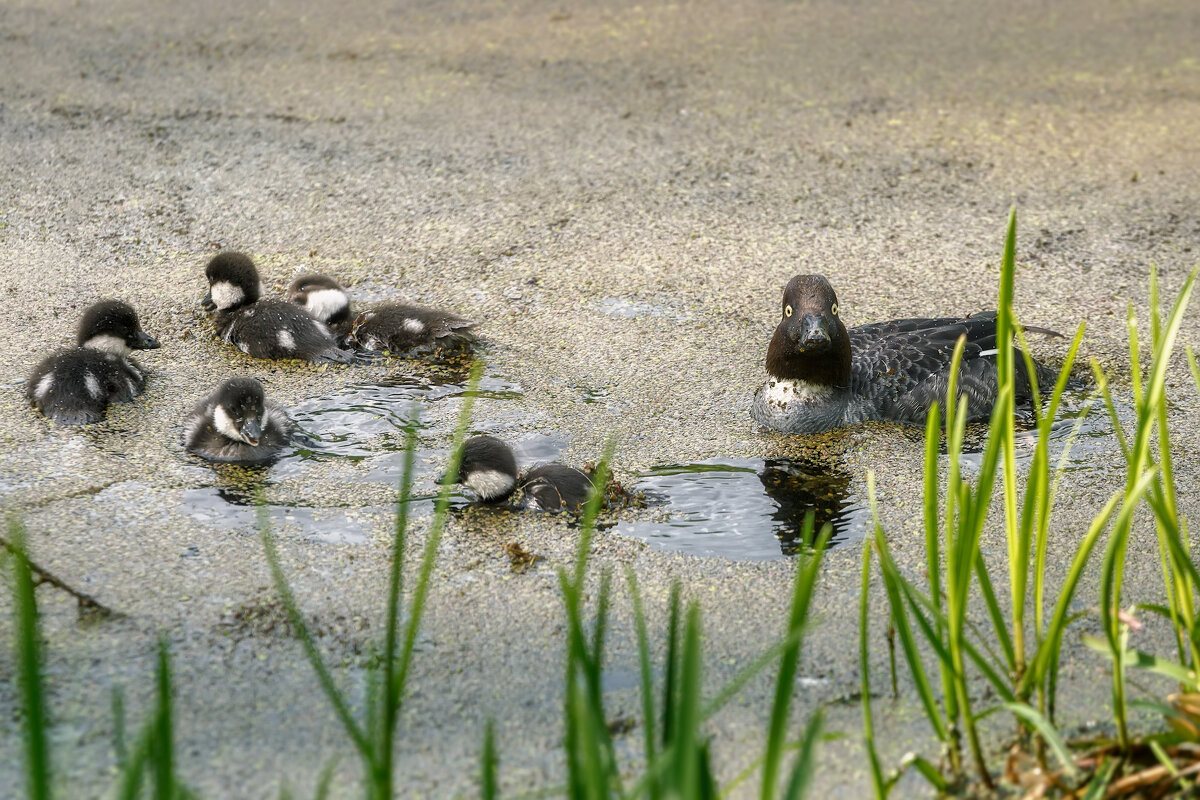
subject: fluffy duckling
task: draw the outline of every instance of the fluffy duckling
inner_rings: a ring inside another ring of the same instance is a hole
[[[592,487],[592,479],[581,470],[558,464],[536,466],[519,479],[515,455],[507,443],[490,436],[483,435],[470,438],[465,443],[457,481],[472,491],[480,503],[497,503],[510,499],[519,490],[522,498],[515,507],[549,512],[578,511],[586,502]]]
[[[201,302],[208,311],[216,310],[215,328],[219,337],[252,357],[266,359],[297,359],[346,363],[351,359],[350,354],[339,348],[332,334],[324,324],[287,301],[262,297],[263,287],[256,267],[247,255],[235,252],[223,252],[213,257],[205,269],[210,289]]]
[[[467,346],[474,341],[473,328],[475,323],[446,312],[416,306],[385,302],[354,317],[348,293],[338,282],[325,274],[301,275],[290,284],[288,292],[289,299],[337,332],[366,350],[385,351],[398,356],[414,355],[434,348]]]
[[[224,382],[196,406],[187,420],[183,439],[186,449],[210,461],[248,465],[263,464],[274,460],[293,439],[295,426],[280,407],[266,399],[261,384],[254,378],[232,378]]]
[[[760,425],[787,433],[811,433],[870,420],[888,420],[923,425],[933,402],[945,403],[952,352],[960,335],[967,336],[958,378],[958,397],[967,397],[969,420],[989,418],[999,390],[997,355],[1000,346],[1013,347],[1018,402],[1032,395],[1024,360],[1011,342],[996,342],[996,312],[983,312],[964,318],[915,318],[868,324],[847,329],[843,323],[836,294],[826,277],[819,275],[797,275],[790,280],[783,291],[782,316],[769,345],[765,364],[770,377],[753,398],[752,416]],[[1056,378],[1053,371],[1034,362],[1039,387],[1050,387]],[[1025,330],[1058,336],[1054,331],[1030,327]]]
[[[26,384],[26,396],[39,412],[58,423],[72,425],[93,423],[103,418],[110,402],[127,402],[144,390],[143,372],[129,356],[132,349],[154,349],[161,345],[141,328],[136,312],[129,304],[115,300],[102,300],[88,307],[81,318],[77,332],[77,346],[61,350],[47,357],[36,366]]]

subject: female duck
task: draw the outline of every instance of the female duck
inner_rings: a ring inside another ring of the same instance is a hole
[[[769,344],[766,365],[770,378],[755,394],[751,415],[760,425],[786,433],[811,433],[870,420],[889,420],[922,425],[933,402],[944,403],[953,351],[959,336],[967,336],[958,378],[958,396],[968,399],[968,420],[987,419],[997,397],[999,385],[996,355],[1000,346],[1013,346],[996,340],[996,312],[982,312],[966,318],[907,319],[863,325],[847,330],[841,320],[837,298],[827,279],[819,275],[798,275],[790,280],[783,292],[783,316]],[[1024,360],[1015,349],[1016,400],[1028,399],[1031,393]],[[1056,377],[1051,370],[1034,362],[1038,385],[1047,388]],[[1045,329],[1025,328],[1032,331],[1059,336]]]

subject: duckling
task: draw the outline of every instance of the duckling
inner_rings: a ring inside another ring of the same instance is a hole
[[[307,274],[294,279],[288,290],[289,299],[350,341],[367,350],[383,351],[402,356],[416,355],[435,348],[451,348],[470,344],[475,341],[471,330],[476,323],[445,312],[416,306],[393,303],[383,303],[355,317],[352,313],[348,292],[331,277],[319,274]]]
[[[530,470],[519,480],[515,454],[506,443],[494,437],[482,435],[470,438],[465,443],[457,481],[472,491],[479,502],[493,504],[509,499],[519,490],[522,496],[517,508],[548,512],[577,511],[587,502],[592,486],[592,479],[579,469],[557,464],[540,465]]]
[[[144,390],[143,372],[129,356],[132,349],[152,349],[160,347],[159,342],[142,330],[136,312],[129,304],[115,300],[102,300],[88,307],[81,318],[77,332],[77,347],[61,350],[47,357],[36,366],[26,384],[26,396],[40,413],[60,424],[76,425],[93,423],[103,418],[110,402],[127,402]]]
[[[351,354],[339,348],[333,336],[325,325],[286,301],[262,297],[263,287],[257,270],[251,259],[243,253],[227,251],[214,256],[205,269],[210,289],[201,302],[207,311],[216,310],[215,327],[219,337],[252,357],[266,359],[297,359],[346,363],[351,360]]]
[[[210,461],[247,465],[264,464],[274,460],[292,440],[296,430],[295,426],[280,407],[266,398],[261,384],[254,378],[233,378],[225,381],[195,407],[187,419],[183,438],[186,449]]]
[[[964,318],[903,319],[846,328],[842,321],[837,297],[828,280],[822,275],[797,275],[787,283],[782,297],[783,314],[771,340],[765,361],[769,379],[756,393],[751,415],[760,425],[787,433],[811,433],[870,420],[887,420],[923,425],[933,402],[945,403],[952,352],[960,335],[967,336],[958,378],[958,396],[968,398],[968,420],[988,419],[1000,388],[996,355],[1000,346],[1014,347],[1017,402],[1031,398],[1031,390],[1024,360],[1011,342],[996,342],[996,311],[983,312]],[[1049,387],[1057,377],[1052,370],[1034,361],[1038,386]],[[1027,326],[1025,330],[1061,337],[1057,332]]]

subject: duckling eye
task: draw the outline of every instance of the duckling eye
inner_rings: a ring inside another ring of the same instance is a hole
[[[831,307],[831,312],[835,317],[838,313],[838,304],[835,300]]]
[[[791,317],[793,313],[793,309],[790,304],[785,306],[784,312],[786,317]]]

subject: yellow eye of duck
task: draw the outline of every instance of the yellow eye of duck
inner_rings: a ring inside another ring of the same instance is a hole
[[[786,305],[784,310],[785,316],[790,317],[792,316],[793,312],[792,306],[790,305]]]
[[[836,316],[838,313],[838,304],[836,301],[832,304],[831,311],[832,315]]]

